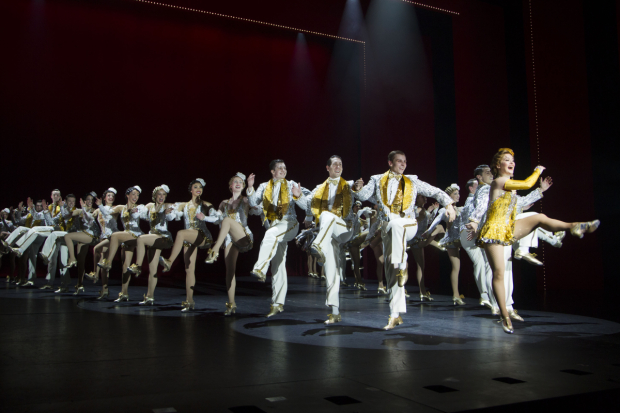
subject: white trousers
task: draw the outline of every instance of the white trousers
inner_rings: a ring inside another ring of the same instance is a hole
[[[506,299],[506,306],[508,311],[512,311],[514,302],[512,297],[514,286],[513,282],[512,261],[512,246],[504,246],[504,261],[505,265],[504,280],[504,284]],[[489,287],[489,300],[494,308],[499,308],[494,292],[492,291],[492,283]],[[492,273],[486,254],[483,254],[488,270],[488,274],[487,277],[492,281]]]
[[[63,238],[68,232],[60,231],[54,231],[49,234],[43,246],[41,253],[44,256],[48,259],[48,270],[46,278],[48,280],[48,284],[53,284],[56,274],[59,252],[62,265],[60,270],[61,276],[61,283],[63,287],[68,287],[70,280],[69,272],[64,267],[66,266],[68,258],[68,249]]]
[[[529,248],[538,248],[538,240],[537,231],[533,231],[522,238],[514,243],[513,243],[512,247],[515,251],[519,250],[525,254],[529,252]],[[538,214],[537,212],[527,212],[516,215],[516,220],[518,220],[531,216]]]
[[[22,256],[30,246],[37,238],[38,236],[45,237],[49,236],[54,230],[54,228],[50,226],[40,226],[31,228],[27,231],[25,235],[16,240],[15,244],[19,249]]]
[[[27,233],[30,229],[30,228],[24,226],[20,226],[10,233],[10,235],[6,238],[5,242],[11,246],[13,246],[18,239]]]
[[[341,248],[341,244],[348,242],[351,238],[353,234],[353,229],[348,227],[343,219],[328,211],[323,211],[319,219],[319,233],[315,239],[314,244],[318,245],[325,257],[324,270],[326,278],[327,290],[326,306],[334,306],[339,307],[339,297],[340,279],[346,267],[346,257],[344,260]]]
[[[460,235],[461,245],[472,261],[474,273],[475,281],[481,297],[484,300],[489,300],[489,294],[492,290],[492,273],[489,265],[487,261],[483,250],[475,245],[475,238],[471,241],[467,239],[468,233],[465,229]]]
[[[287,291],[286,255],[288,242],[294,239],[299,230],[299,225],[297,221],[291,222],[284,220],[274,221],[271,226],[265,233],[265,235],[261,243],[258,260],[254,266],[254,270],[258,270],[265,275],[268,267],[271,262],[272,282],[272,304],[284,304]]]
[[[405,269],[407,261],[406,243],[415,237],[418,227],[417,223],[414,219],[402,218],[392,219],[387,225],[382,228],[383,253],[384,257],[384,272],[386,280],[386,287],[390,292],[389,296],[390,304],[390,314],[402,313],[406,313],[406,300],[404,287],[399,287],[396,279],[399,269]]]

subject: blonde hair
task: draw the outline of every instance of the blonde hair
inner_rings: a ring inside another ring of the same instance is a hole
[[[233,180],[237,178],[241,180],[242,180],[242,184],[243,186],[242,191],[245,188],[246,184],[245,185],[245,180],[240,177],[241,176],[236,175],[231,178],[230,177],[229,184],[229,189],[232,194],[232,190],[231,186],[233,182]]]

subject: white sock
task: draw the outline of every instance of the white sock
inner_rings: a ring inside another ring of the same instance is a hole
[[[398,313],[392,313],[391,316],[393,318],[397,318],[401,315]]]
[[[338,315],[339,313],[339,308],[336,306],[331,306],[332,310],[332,315]]]

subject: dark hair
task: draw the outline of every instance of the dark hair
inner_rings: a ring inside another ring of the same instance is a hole
[[[72,198],[77,199],[75,195],[73,194],[69,194],[64,198],[66,199],[68,198]]]
[[[113,191],[107,190],[106,189],[103,193],[102,198],[104,199],[106,198],[108,193],[112,193],[114,196],[115,198],[116,196],[116,195]]]
[[[37,200],[35,203],[35,205],[38,203],[42,203],[42,200]]]
[[[280,159],[276,159],[271,161],[269,166],[270,170],[271,171],[275,170],[277,164],[280,163],[284,163],[284,160]]]
[[[498,165],[501,161],[502,157],[507,154],[509,154],[514,157],[514,151],[511,150],[513,149],[507,148],[500,148],[496,154],[494,156],[491,162],[491,171],[495,179],[499,174],[499,170]]]
[[[135,186],[131,186],[133,187],[128,188],[125,192],[126,197],[128,197],[129,194],[135,190],[137,191],[136,187]],[[140,191],[138,191],[139,193],[140,195]]]
[[[204,189],[204,186],[199,180],[195,179],[196,180],[191,181],[188,187],[188,192],[192,193],[191,192],[192,188],[195,183],[199,183]]]
[[[395,150],[395,151],[390,152],[388,156],[388,161],[390,162],[394,162],[394,159],[396,155],[401,155],[405,156],[405,154],[404,152],[399,150]]]
[[[474,184],[478,182],[477,179],[474,178],[469,180],[468,179],[467,184],[468,188],[470,188],[474,186]]]
[[[331,166],[332,162],[332,159],[337,158],[341,160],[342,163],[342,158],[339,156],[337,155],[333,155],[328,159],[327,164],[328,167]]]
[[[481,174],[485,171],[483,170],[488,168],[490,169],[489,165],[486,165],[482,164],[484,165],[479,165],[479,166],[475,168],[474,172],[474,176],[476,177],[479,175],[483,175]]]
[[[60,193],[58,194],[61,195],[61,191],[59,189],[55,189],[51,191],[53,192],[51,193],[56,192]]]
[[[96,198],[96,195],[92,195],[96,192],[93,191],[91,192],[87,192],[82,199],[82,200],[86,200],[88,196],[90,196],[94,198],[92,199]]]

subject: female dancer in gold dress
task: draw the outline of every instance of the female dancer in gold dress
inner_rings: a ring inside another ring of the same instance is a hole
[[[175,204],[175,211],[178,217],[184,220],[185,229],[178,231],[174,243],[172,250],[168,259],[160,256],[159,262],[164,268],[163,272],[168,272],[171,268],[172,264],[183,248],[184,261],[186,273],[186,301],[182,301],[182,311],[186,312],[194,309],[193,291],[196,283],[195,270],[197,252],[197,248],[208,248],[212,243],[212,237],[210,232],[206,226],[206,222],[213,222],[218,219],[212,204],[202,200],[201,197],[205,183],[201,178],[197,178],[190,183],[189,188],[192,198],[189,202]]]
[[[539,214],[516,220],[516,207],[517,199],[516,190],[528,189],[535,185],[540,175],[545,168],[538,165],[531,176],[523,181],[511,180],[515,170],[514,152],[507,148],[500,148],[490,164],[494,179],[490,187],[489,202],[486,221],[478,233],[477,244],[485,250],[493,275],[493,289],[500,308],[501,316],[500,321],[505,332],[510,334],[514,332],[506,305],[504,278],[505,263],[504,258],[504,247],[523,237],[539,227],[552,232],[570,230],[572,235],[582,238],[585,232],[590,233],[596,230],[601,222],[597,220],[586,222],[564,222],[550,218],[543,214]],[[478,227],[473,223],[471,229],[475,231]]]
[[[217,240],[208,253],[206,263],[213,263],[219,255],[219,248],[225,245],[226,283],[228,298],[224,315],[228,316],[236,312],[235,294],[236,284],[235,272],[238,255],[248,251],[253,247],[253,235],[248,226],[247,221],[249,215],[261,215],[263,208],[255,207],[250,207],[248,199],[240,195],[245,186],[245,175],[238,173],[229,180],[229,189],[233,195],[230,199],[222,201],[218,210],[221,214],[220,229]]]

